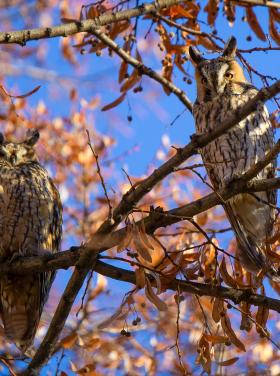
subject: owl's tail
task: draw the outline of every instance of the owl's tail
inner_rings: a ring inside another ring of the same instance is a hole
[[[268,245],[265,244],[265,238],[263,242],[262,242],[245,228],[247,227],[242,223],[242,219],[236,213],[234,209],[230,203],[226,203],[224,207],[229,220],[233,229],[235,233],[238,245],[238,257],[243,267],[250,272],[256,275],[262,271],[271,279],[277,282],[280,282],[280,272],[275,269],[268,259],[266,255],[266,250]]]
[[[40,274],[33,274],[35,275],[21,276],[2,276],[0,280],[1,292],[1,314],[4,327],[4,331],[7,338],[14,342],[24,354],[33,342],[40,318],[42,310],[41,299],[41,281]]]

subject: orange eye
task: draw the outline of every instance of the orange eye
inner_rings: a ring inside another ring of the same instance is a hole
[[[225,77],[226,77],[230,79],[234,78],[233,77],[233,74],[229,72],[228,71],[225,75]]]
[[[201,83],[204,84],[206,84],[207,83],[207,79],[204,77],[201,78]]]

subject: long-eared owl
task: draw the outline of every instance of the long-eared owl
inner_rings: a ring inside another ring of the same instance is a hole
[[[39,132],[35,130],[29,130],[23,142],[10,142],[5,140],[4,136],[0,132],[0,258],[1,262],[14,260],[20,256],[34,256],[58,252],[60,248],[62,229],[62,209],[58,192],[47,172],[40,164],[37,158],[34,147],[39,138]],[[55,275],[54,271],[42,273],[30,273],[23,275],[1,274],[0,279],[0,306],[5,335],[17,345],[24,353],[32,343],[37,329],[42,311]]]
[[[197,98],[193,108],[193,113],[198,134],[210,132],[225,120],[236,109],[244,104],[257,93],[257,89],[246,80],[242,68],[235,59],[236,51],[236,39],[231,36],[220,56],[211,60],[203,58],[196,48],[190,47],[189,53],[195,68],[195,74],[197,86]],[[260,102],[257,110],[241,121],[227,132],[201,149],[202,158],[214,189],[216,190],[223,187],[236,177],[247,171],[251,166],[264,157],[274,144],[274,135],[268,112],[265,106]],[[238,245],[238,256],[244,268],[256,274],[262,271],[274,280],[279,280],[278,273],[268,260],[267,253],[268,241],[272,234],[275,218],[276,190],[249,194],[239,194],[223,204],[229,221],[235,233]],[[256,180],[274,177],[275,173],[276,161],[274,160],[255,177]]]

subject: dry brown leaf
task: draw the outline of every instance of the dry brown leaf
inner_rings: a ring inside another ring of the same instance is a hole
[[[106,111],[113,108],[117,106],[121,103],[122,103],[126,95],[126,92],[123,93],[123,94],[114,101],[109,104],[108,104],[103,107],[102,107],[101,111]]]
[[[259,306],[256,315],[256,331],[261,334],[267,333],[266,332],[266,325],[269,315],[269,310],[267,307],[263,306]]]
[[[237,283],[229,274],[227,270],[225,258],[223,257],[222,261],[220,265],[220,272],[223,279],[226,284],[231,287],[236,288],[238,287]]]
[[[207,341],[212,343],[213,344],[218,344],[225,343],[229,341],[229,338],[225,336],[215,335],[204,334],[204,336]]]
[[[132,88],[136,83],[140,81],[141,77],[141,75],[139,75],[138,69],[134,69],[132,73],[124,82],[120,89],[121,92],[125,92]]]
[[[204,333],[199,341],[198,346],[197,352],[198,350],[198,355],[195,362],[197,364],[201,364],[205,372],[206,372],[209,374],[211,374],[211,365],[210,344],[207,340],[205,336],[205,334]]]
[[[271,14],[276,22],[280,23],[280,13],[278,9],[274,8],[270,8],[269,10]]]
[[[133,240],[134,246],[138,254],[146,261],[150,263],[152,263],[152,257],[150,253],[151,250],[153,250],[153,248],[148,247],[144,241],[143,238],[140,233],[138,226],[135,226],[133,232]]]
[[[279,32],[278,32],[276,27],[274,18],[273,14],[270,8],[269,13],[269,32],[271,36],[278,45],[280,45],[280,36]]]
[[[126,232],[125,236],[122,241],[121,241],[117,247],[117,253],[118,253],[127,248],[130,244],[132,240],[133,234],[133,228],[131,224],[128,224],[126,228]]]
[[[246,349],[244,345],[237,337],[233,329],[232,328],[230,320],[226,314],[225,315],[221,317],[221,324],[223,329],[230,339],[233,344],[238,348],[243,351],[246,352]]]
[[[96,364],[87,364],[87,365],[76,371],[77,376],[78,375],[89,376],[101,376],[100,373],[96,372]]]
[[[203,11],[208,13],[207,17],[207,21],[210,26],[213,26],[215,23],[218,13],[219,7],[218,8],[219,2],[218,0],[209,0],[207,4],[204,9],[205,10]]]
[[[235,363],[239,360],[239,357],[233,357],[235,358],[231,358],[220,362],[217,362],[218,365],[223,366],[229,366]]]
[[[152,250],[154,250],[154,248],[152,242],[153,238],[146,233],[144,221],[141,221],[139,228],[140,234],[143,241],[147,247],[148,248]]]
[[[73,333],[63,338],[60,342],[60,346],[65,349],[69,349],[73,347],[76,342],[78,337],[77,333]]]
[[[221,313],[223,313],[225,312],[224,307],[224,303],[221,299],[215,298],[214,300],[212,312],[212,316],[213,320],[217,323],[220,321],[221,317]]]
[[[232,2],[231,0],[224,0],[224,11],[226,15],[228,21],[230,25],[231,26],[232,26],[235,20],[235,7]]]
[[[187,10],[183,7],[180,5],[172,5],[169,10],[169,14],[171,19],[174,18],[189,18],[193,19],[194,17],[191,11]]]
[[[241,302],[240,304],[241,314],[241,321],[240,328],[241,330],[245,330],[248,332],[250,331],[253,325],[252,322],[251,318],[250,320],[251,314],[250,309],[251,305],[249,303],[245,302]]]
[[[150,282],[147,277],[146,281],[145,292],[145,293],[147,297],[150,301],[152,303],[156,306],[159,311],[167,311],[168,309],[168,308],[165,302],[162,301],[154,292]]]
[[[128,64],[127,62],[123,60],[120,66],[119,75],[118,80],[119,84],[124,80],[127,74],[128,68]]]
[[[266,38],[264,33],[259,23],[256,15],[254,12],[252,7],[246,7],[246,14],[248,23],[253,31],[256,35],[257,37],[263,41],[266,41]]]

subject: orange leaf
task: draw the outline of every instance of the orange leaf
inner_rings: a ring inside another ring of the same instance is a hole
[[[146,281],[145,293],[148,299],[156,306],[159,311],[166,311],[168,308],[165,302],[162,301],[154,292],[149,280],[147,278]]]
[[[237,283],[229,274],[227,270],[225,258],[223,257],[222,261],[220,265],[220,272],[223,279],[226,284],[231,287],[235,288],[239,287],[237,285]]]
[[[213,320],[217,323],[220,321],[221,317],[221,313],[224,312],[224,305],[223,301],[217,298],[214,299],[214,300],[212,312],[212,316]]]
[[[73,333],[63,338],[60,342],[60,346],[64,348],[65,349],[69,349],[73,347],[78,337],[79,336],[75,333]]]
[[[125,79],[128,69],[128,64],[127,62],[123,60],[120,66],[119,75],[118,82],[120,83]]]
[[[207,17],[207,21],[210,26],[213,26],[217,17],[219,8],[218,6],[219,2],[218,0],[209,0],[207,4],[204,9],[205,10],[203,11],[208,13]]]
[[[106,111],[113,108],[117,106],[121,103],[122,103],[126,95],[126,92],[124,93],[114,101],[109,104],[108,104],[103,107],[102,107],[101,111]]]
[[[235,358],[228,359],[224,361],[218,362],[217,363],[218,365],[223,366],[227,366],[231,365],[235,363],[239,360],[239,357],[233,357]]]
[[[231,326],[231,324],[229,318],[228,319],[227,315],[225,315],[221,317],[221,324],[223,329],[230,339],[233,344],[238,348],[243,351],[246,352],[246,349],[244,345],[237,337]]]
[[[229,338],[225,336],[216,335],[212,335],[204,334],[204,336],[208,342],[212,342],[214,344],[218,344],[225,343],[230,340],[229,339]]]
[[[131,242],[133,234],[132,229],[132,225],[130,224],[128,224],[126,228],[126,232],[125,236],[122,241],[121,241],[117,247],[117,251],[118,253],[127,248]]]
[[[275,25],[275,20],[274,22],[273,14],[270,9],[269,16],[269,31],[271,36],[278,45],[280,45],[280,34],[279,34]]]
[[[2,85],[0,85],[0,89],[4,92],[4,94],[10,97],[11,98],[25,98],[33,94],[39,90],[41,86],[42,85],[40,85],[36,87],[32,90],[29,92],[25,94],[19,95],[12,95],[8,93]]]
[[[140,81],[141,77],[139,74],[137,69],[135,69],[130,76],[126,79],[124,83],[121,87],[120,90],[121,92],[125,92],[132,88],[136,83]]]
[[[150,252],[153,248],[148,247],[146,243],[144,241],[139,231],[138,226],[137,225],[134,230],[134,235],[133,240],[135,248],[138,253],[144,260],[150,262],[148,263],[152,263],[152,258]]]
[[[253,31],[257,36],[257,37],[263,41],[266,41],[266,38],[264,33],[257,19],[256,15],[253,10],[252,7],[248,7],[247,6],[246,11],[247,20],[250,26]]]

